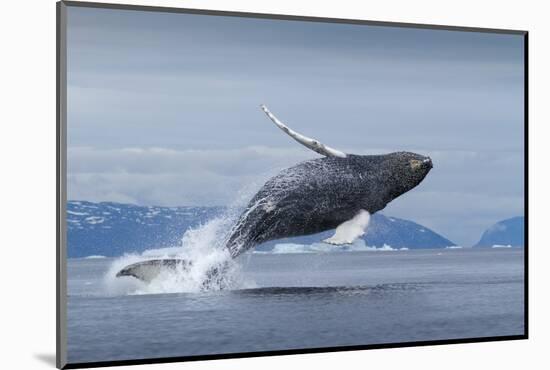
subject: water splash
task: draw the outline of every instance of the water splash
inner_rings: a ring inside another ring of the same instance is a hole
[[[232,224],[232,217],[224,215],[213,219],[199,227],[187,230],[182,238],[180,246],[160,249],[148,250],[140,254],[126,255],[115,260],[112,264],[104,279],[104,284],[109,295],[177,293],[196,292],[207,290],[231,289],[236,287],[240,288],[243,284],[238,263],[231,258],[224,244],[225,234]],[[164,270],[150,282],[144,282],[132,277],[116,277],[117,272],[126,266],[135,263],[155,259],[168,259],[170,258],[182,259],[191,262],[190,266],[186,268],[182,267]],[[223,269],[223,273],[212,278],[211,271],[216,268],[219,270]]]
[[[232,259],[226,245],[231,230],[242,210],[243,206],[260,184],[259,180],[249,185],[238,193],[235,200],[226,210],[223,214],[195,228],[188,229],[182,236],[180,244],[172,247],[146,250],[141,254],[126,255],[114,260],[104,278],[105,291],[109,295],[154,294],[173,293],[186,293],[199,292],[207,290],[238,289],[255,287],[254,282],[246,280],[241,272],[241,267],[238,262]],[[128,265],[153,259],[175,259],[190,261],[190,266],[184,268],[183,266],[163,271],[150,282],[145,282],[132,277],[116,277],[117,272]],[[212,273],[216,268],[218,272],[213,277]]]

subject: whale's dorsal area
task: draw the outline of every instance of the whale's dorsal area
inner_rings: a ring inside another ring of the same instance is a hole
[[[336,245],[350,244],[354,242],[357,238],[365,234],[369,224],[370,220],[370,215],[368,211],[361,209],[353,218],[339,225],[335,230],[335,234],[331,237],[323,240],[323,242]]]

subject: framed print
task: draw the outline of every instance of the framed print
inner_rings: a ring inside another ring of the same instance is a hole
[[[57,367],[71,368],[504,340],[527,339],[527,251],[527,32],[323,18],[91,3],[58,2],[57,97],[58,126]]]

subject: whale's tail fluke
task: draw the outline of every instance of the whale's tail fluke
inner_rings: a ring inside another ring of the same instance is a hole
[[[187,260],[179,258],[168,258],[164,259],[157,259],[138,262],[127,266],[121,270],[116,275],[116,277],[132,277],[147,283],[149,283],[158,277],[162,274],[179,274],[183,276],[191,270],[193,263]],[[221,263],[213,266],[207,270],[202,285],[206,288],[214,284],[219,284],[229,266],[225,263]]]
[[[183,259],[157,259],[153,260],[150,260],[138,262],[127,266],[121,270],[116,275],[116,277],[130,276],[146,282],[150,282],[163,272],[170,272],[185,271],[189,269],[190,263]]]

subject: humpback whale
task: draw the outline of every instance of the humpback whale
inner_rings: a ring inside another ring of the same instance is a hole
[[[283,238],[317,233],[335,228],[335,234],[324,241],[333,244],[342,244],[351,243],[366,232],[371,214],[383,209],[391,201],[412,189],[421,183],[433,166],[430,158],[419,154],[408,152],[396,152],[388,154],[372,155],[348,154],[294,131],[272,114],[264,104],[260,107],[275,125],[299,143],[319,154],[323,157],[302,162],[292,167],[285,169],[267,181],[263,186],[252,198],[229,233],[225,245],[231,257],[235,258],[244,252],[263,242]],[[140,262],[127,266],[118,272],[116,276],[132,276],[141,280],[150,281],[163,269],[186,268],[193,263],[182,259],[159,259]],[[223,266],[215,266],[208,275],[213,278],[223,272]]]

